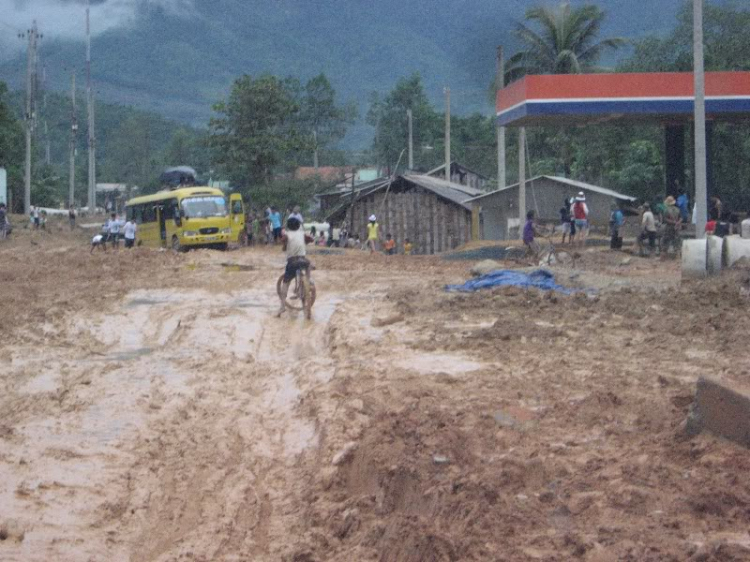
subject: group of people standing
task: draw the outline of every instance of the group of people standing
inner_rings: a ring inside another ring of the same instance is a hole
[[[371,254],[378,251],[378,246],[381,242],[380,231],[380,226],[375,215],[370,215],[367,227],[367,240],[364,248],[369,250]],[[391,233],[387,233],[383,245],[383,253],[387,255],[394,255],[398,253],[396,242]],[[413,245],[407,237],[404,241],[402,250],[404,255],[411,255],[413,251]]]
[[[119,218],[116,213],[111,213],[110,218],[103,224],[101,233],[93,237],[90,252],[93,252],[95,248],[99,247],[106,252],[106,246],[109,242],[114,249],[118,249],[121,234],[126,248],[132,248],[135,246],[137,229],[137,224],[135,220],[131,218],[125,221]]]
[[[577,245],[581,246],[585,245],[589,230],[589,210],[584,192],[579,192],[577,196],[569,199],[566,197],[560,210],[562,237],[562,243],[564,244],[567,238],[570,245]]]

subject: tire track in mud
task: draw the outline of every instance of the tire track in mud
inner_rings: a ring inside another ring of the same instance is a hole
[[[36,383],[50,389],[51,405],[25,398],[23,386],[44,375],[33,360],[17,368],[24,372],[7,403],[16,404],[16,421],[25,429],[10,440],[0,440],[0,463],[16,463],[30,457],[38,461],[6,482],[0,500],[15,495],[0,523],[11,521],[25,531],[25,541],[4,550],[3,559],[29,562],[52,560],[170,561],[175,560],[278,560],[297,514],[305,480],[294,476],[306,453],[316,447],[319,434],[310,408],[303,405],[306,391],[334,375],[327,345],[327,326],[338,301],[329,295],[317,302],[312,325],[297,318],[274,319],[271,314],[275,303],[268,293],[253,290],[230,293],[139,291],[128,296],[111,314],[74,317],[58,340],[75,343],[45,356],[44,361],[63,364],[65,376]]]
[[[128,542],[135,546],[133,560],[154,561],[180,560],[184,555],[196,560],[239,560],[249,556],[256,560],[277,560],[286,543],[291,521],[296,518],[303,479],[294,476],[301,455],[318,444],[316,424],[300,411],[306,387],[317,380],[330,364],[327,347],[327,323],[336,305],[330,298],[328,304],[324,301],[317,321],[310,325],[295,319],[275,319],[267,312],[260,314],[260,325],[251,330],[257,335],[242,363],[213,351],[203,365],[219,363],[221,375],[198,375],[193,384],[200,388],[179,419],[163,421],[178,426],[149,449],[151,453],[136,455],[152,461],[135,467],[139,479],[148,477],[145,472],[160,474],[146,487],[163,489],[139,507],[130,507],[140,517],[124,524],[130,529]],[[205,473],[212,475],[213,486],[201,485]],[[194,328],[189,321],[179,328],[189,333]],[[193,359],[185,359],[194,371],[198,366]],[[203,515],[200,521],[191,516],[196,510]],[[191,485],[181,488],[174,483],[188,481]]]

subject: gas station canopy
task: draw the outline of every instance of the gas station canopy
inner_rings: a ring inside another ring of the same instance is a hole
[[[681,125],[692,121],[694,110],[694,77],[692,73],[625,73],[621,74],[539,75],[529,75],[500,90],[497,95],[497,123],[502,126],[578,125],[608,123],[654,123],[668,125]],[[750,72],[706,72],[706,112],[708,120],[737,121],[750,120]]]

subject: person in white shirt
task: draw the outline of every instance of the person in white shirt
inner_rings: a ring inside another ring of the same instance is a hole
[[[106,253],[106,239],[105,235],[101,234],[97,234],[97,235],[93,237],[91,247],[90,253],[92,253],[96,247],[101,247]]]
[[[280,309],[277,315],[280,316],[286,311],[286,298],[288,294],[289,286],[296,277],[297,271],[306,269],[310,266],[310,262],[306,259],[306,245],[308,241],[301,223],[296,217],[290,217],[286,223],[286,231],[282,239],[282,249],[286,252],[287,262],[283,280],[279,296],[281,303]]]
[[[644,250],[643,243],[646,239],[649,241],[649,255],[655,251],[656,247],[657,229],[655,217],[648,203],[643,204],[643,213],[641,221],[642,232],[639,238],[639,245],[642,251]]]
[[[136,235],[137,227],[135,220],[130,219],[124,224],[124,228],[125,248],[133,248],[135,244]]]
[[[121,224],[117,217],[115,213],[112,213],[108,224],[109,240],[115,249],[119,248],[119,239]]]

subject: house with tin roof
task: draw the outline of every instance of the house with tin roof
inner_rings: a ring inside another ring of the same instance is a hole
[[[589,210],[589,222],[594,227],[608,227],[612,203],[616,202],[627,207],[635,203],[636,199],[627,195],[602,187],[566,178],[546,175],[536,177],[526,182],[526,208],[523,214],[534,209],[538,222],[558,225],[560,221],[560,211],[565,203],[583,191]],[[520,224],[519,199],[519,183],[501,189],[483,194],[470,200],[468,204],[476,208],[480,218],[480,236],[486,240],[505,240],[518,238]]]

